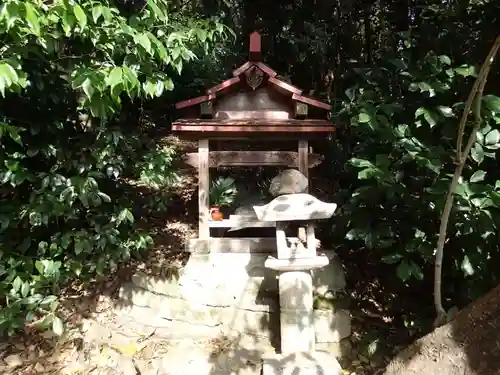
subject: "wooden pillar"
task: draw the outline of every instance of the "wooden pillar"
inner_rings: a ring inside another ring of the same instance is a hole
[[[308,163],[308,140],[300,140],[298,143],[298,156],[299,160],[298,161],[299,171],[307,178],[309,183],[309,177],[308,170],[309,172]],[[299,227],[298,232],[298,238],[302,241],[306,241],[306,231],[304,227]],[[307,188],[306,192],[309,192],[309,189]]]
[[[199,212],[199,239],[209,239],[210,235],[209,222],[209,191],[210,187],[209,166],[209,141],[206,139],[199,141],[198,154],[199,159],[198,166]]]

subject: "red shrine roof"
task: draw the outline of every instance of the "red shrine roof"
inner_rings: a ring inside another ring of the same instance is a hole
[[[261,61],[261,37],[259,33],[255,32],[250,35],[249,60],[233,71],[233,77],[226,80],[206,90],[205,94],[197,97],[176,103],[176,109],[181,112],[182,118],[173,123],[172,130],[177,133],[205,136],[208,134],[217,135],[226,133],[232,136],[238,132],[249,133],[320,133],[324,134],[334,132],[335,128],[329,119],[331,108],[329,104],[304,95],[302,90],[285,81],[278,79],[275,71]]]

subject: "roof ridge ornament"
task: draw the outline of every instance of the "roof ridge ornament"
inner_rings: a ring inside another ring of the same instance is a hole
[[[249,60],[252,61],[260,61],[261,59],[261,36],[259,32],[255,31],[254,32],[250,34],[249,53]]]
[[[245,71],[246,81],[249,86],[254,90],[255,90],[262,84],[264,77],[264,72],[256,66],[254,65],[249,69]]]

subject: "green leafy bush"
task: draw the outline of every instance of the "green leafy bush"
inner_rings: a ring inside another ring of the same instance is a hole
[[[338,227],[348,240],[359,241],[370,251],[376,251],[384,262],[395,265],[398,278],[405,282],[412,278],[422,280],[433,263],[441,213],[454,169],[458,124],[468,83],[476,73],[473,66],[454,66],[450,57],[429,52],[420,61],[414,59],[415,52],[409,39],[406,49],[397,58],[385,59],[372,68],[358,69],[353,72],[356,85],[346,90],[346,98],[336,120],[348,124],[344,132],[349,136],[340,141],[351,156],[344,171],[356,183],[341,192],[345,203],[340,210],[343,221]],[[469,161],[457,188],[457,197],[450,222],[445,253],[446,277],[456,282],[445,284],[447,291],[462,296],[461,304],[477,297],[497,280],[494,268],[500,254],[498,246],[500,175],[496,166],[496,152],[500,147],[500,98],[486,94],[482,104],[484,124],[479,132]]]
[[[156,189],[169,185],[176,178],[171,166],[176,151],[155,145],[147,139],[146,129],[155,124],[142,124],[140,116],[124,116],[135,102],[157,97],[174,88],[175,77],[182,72],[184,65],[196,58],[193,50],[208,50],[218,37],[226,38],[227,32],[218,22],[210,20],[179,20],[169,15],[166,3],[159,0],[148,0],[144,8],[125,12],[117,8],[113,2],[88,0],[72,1],[5,0],[0,5],[0,171],[0,332],[14,333],[26,323],[35,322],[43,327],[51,326],[56,333],[61,334],[63,325],[56,313],[59,287],[75,277],[86,279],[106,272],[152,244],[151,236],[136,229],[137,209],[134,197],[135,181]]]

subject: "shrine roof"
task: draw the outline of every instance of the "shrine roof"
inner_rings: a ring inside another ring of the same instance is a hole
[[[176,109],[182,111],[182,118],[173,123],[172,128],[173,132],[188,132],[192,134],[196,132],[230,133],[239,132],[267,132],[330,133],[336,130],[329,119],[331,108],[330,104],[321,101],[304,95],[303,90],[278,78],[277,72],[263,62],[261,54],[261,37],[259,33],[255,32],[250,35],[249,60],[233,71],[231,77],[207,89],[203,95],[176,103]]]

